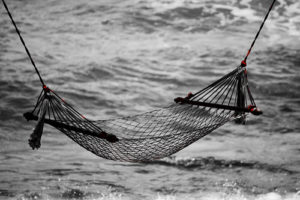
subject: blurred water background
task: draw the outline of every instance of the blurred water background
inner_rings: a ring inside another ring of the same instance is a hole
[[[27,141],[35,123],[27,123],[21,113],[31,110],[41,89],[39,81],[28,59],[3,6],[0,6],[0,199],[169,199],[288,200],[300,199],[300,19],[300,2],[296,0],[278,0],[248,60],[248,69],[250,85],[258,106],[265,112],[261,117],[249,117],[246,126],[229,123],[170,158],[144,164],[125,163],[105,160],[90,153],[53,128],[47,126],[42,137],[42,148],[37,151],[31,150]],[[8,5],[47,84],[90,119],[105,119],[135,114],[171,104],[174,97],[197,91],[236,67],[244,56],[272,0],[85,0],[9,0]]]

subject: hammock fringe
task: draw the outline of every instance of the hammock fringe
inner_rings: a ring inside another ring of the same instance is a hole
[[[248,82],[244,67],[240,66],[235,69],[207,87],[194,94],[190,93],[186,98],[179,97],[175,99],[175,103],[163,108],[134,116],[109,120],[90,121],[60,97],[57,93],[45,86],[44,86],[33,111],[23,114],[27,120],[38,120],[35,130],[30,139],[30,147],[35,148],[40,148],[40,139],[43,129],[43,124],[45,123],[54,127],[68,136],[77,143],[86,149],[101,157],[113,160],[136,162],[142,162],[162,158],[170,155],[182,149],[206,135],[227,122],[238,118],[243,124],[245,120],[246,113],[252,113],[257,110],[256,105],[248,87]]]
[[[244,59],[238,67],[210,85],[194,94],[190,93],[186,98],[178,97],[174,99],[175,103],[163,108],[138,115],[129,117],[110,120],[91,121],[87,119],[52,90],[47,87],[44,82],[14,20],[4,0],[1,0],[13,25],[38,76],[43,88],[38,99],[33,111],[25,113],[24,116],[27,120],[37,120],[37,125],[30,136],[29,145],[34,149],[38,149],[41,145],[41,138],[43,131],[44,123],[49,124],[65,134],[84,148],[99,156],[107,159],[124,161],[139,162],[148,161],[169,156],[203,137],[224,124],[229,121],[234,120],[238,123],[245,124],[247,112],[256,115],[262,114],[261,110],[257,108],[249,88],[246,69],[248,57],[276,1],[274,0],[270,6],[268,11]]]

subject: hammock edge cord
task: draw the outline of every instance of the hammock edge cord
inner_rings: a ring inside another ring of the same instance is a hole
[[[273,1],[245,57],[239,66],[235,69],[210,85],[194,94],[189,94],[185,97],[179,97],[174,99],[175,103],[167,107],[135,116],[110,120],[91,121],[87,119],[75,109],[67,103],[56,93],[46,86],[18,28],[4,0],[2,0],[4,6],[12,23],[39,78],[43,88],[33,111],[25,113],[24,116],[27,120],[34,120],[38,121],[37,125],[29,140],[30,146],[34,149],[40,147],[40,141],[43,131],[44,123],[49,124],[64,133],[77,143],[89,151],[101,157],[114,160],[140,162],[152,160],[168,156],[180,150],[201,138],[227,122],[234,119],[238,123],[244,124],[247,112],[256,115],[263,114],[256,106],[248,85],[246,66],[246,61],[274,5],[276,0]]]

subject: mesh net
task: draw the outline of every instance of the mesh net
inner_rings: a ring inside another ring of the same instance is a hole
[[[238,121],[243,123],[245,118],[245,114],[251,110],[247,107],[249,101],[251,104],[251,108],[255,107],[255,103],[251,95],[248,85],[246,69],[240,66],[234,70],[202,90],[194,94],[190,94],[184,98],[177,97],[174,103],[166,107],[138,115],[127,117],[108,120],[91,121],[87,119],[66,102],[57,94],[46,87],[42,91],[35,107],[33,111],[24,115],[29,120],[31,119],[38,120],[38,124],[29,141],[32,148],[38,148],[40,145],[40,138],[42,130],[37,130],[45,123],[49,124],[64,133],[77,143],[89,151],[99,156],[107,159],[124,161],[139,162],[147,161],[162,158],[170,155],[182,149],[203,137],[232,119],[238,119]]]
[[[147,161],[168,156],[180,150],[216,129],[232,119],[239,123],[245,123],[246,113],[250,112],[256,115],[263,114],[256,106],[248,85],[246,66],[246,61],[274,5],[276,0],[273,1],[250,47],[246,56],[239,67],[202,90],[194,94],[190,94],[184,98],[179,97],[175,99],[176,104],[139,115],[117,119],[109,120],[90,121],[84,117],[70,105],[63,100],[58,94],[46,87],[42,78],[14,20],[4,0],[2,0],[4,6],[34,68],[39,78],[43,88],[35,107],[32,112],[25,113],[24,116],[27,120],[38,120],[37,124],[29,140],[29,145],[33,148],[40,148],[40,140],[42,135],[44,123],[51,125],[67,135],[76,142],[86,149],[101,157],[114,160],[129,161],[139,162],[140,161]]]

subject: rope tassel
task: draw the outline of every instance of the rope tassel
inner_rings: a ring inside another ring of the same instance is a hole
[[[41,145],[41,138],[43,133],[44,123],[49,124],[68,136],[74,141],[87,150],[103,158],[114,160],[136,162],[143,162],[157,159],[169,156],[177,152],[210,133],[219,127],[230,121],[239,118],[241,123],[245,123],[246,112],[255,115],[263,114],[261,110],[257,108],[248,85],[246,68],[247,64],[247,59],[276,1],[272,0],[273,1],[245,57],[239,66],[203,89],[184,98],[180,97],[175,99],[176,104],[172,104],[168,106],[141,114],[127,117],[105,120],[90,120],[86,118],[57,94],[46,86],[18,28],[4,0],[1,0],[25,50],[39,78],[43,88],[38,99],[33,111],[25,113],[24,116],[27,120],[36,120],[37,124],[29,138],[29,144],[32,149],[38,149]]]
[[[30,146],[34,151],[35,147],[36,149],[40,148],[41,144],[41,138],[43,133],[43,129],[45,120],[46,112],[49,105],[48,99],[45,99],[42,104],[39,114],[39,116],[37,124],[33,131],[33,132],[30,136],[29,140],[28,141]]]

